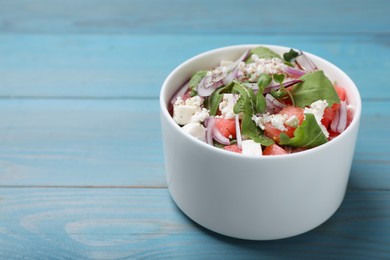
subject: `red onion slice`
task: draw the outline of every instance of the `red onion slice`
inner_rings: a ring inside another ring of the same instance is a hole
[[[197,94],[202,97],[206,97],[211,95],[214,91],[217,88],[223,85],[223,78],[221,78],[216,81],[215,77],[213,80],[212,75],[209,76],[205,76],[200,82],[197,87]]]
[[[230,141],[228,137],[223,136],[221,132],[215,126],[215,121],[216,121],[215,117],[211,116],[205,120],[206,134],[206,142],[211,145],[213,145],[213,140],[215,140],[220,143],[226,145],[230,145]]]
[[[250,49],[248,50],[246,50],[234,63],[230,64],[227,68],[228,70],[232,70],[236,68],[240,63],[240,62],[245,61],[248,57],[250,53]]]
[[[236,139],[238,148],[242,149],[242,138],[240,126],[239,121],[239,115],[237,114],[235,114],[235,118],[236,134]]]
[[[330,127],[332,131],[337,133],[341,133],[346,129],[347,125],[347,106],[345,101],[341,101],[340,104],[339,110],[337,110],[333,119],[331,123]]]
[[[237,68],[240,63],[246,59],[250,52],[250,50],[247,50],[240,58],[226,68],[231,72],[227,74],[228,75],[218,77],[218,78],[213,77],[213,75],[205,76],[199,83],[197,87],[197,91],[199,96],[205,97],[209,96],[213,93],[216,88],[220,87],[225,84],[226,85],[233,81],[234,79],[238,77],[239,74]]]
[[[178,97],[183,97],[186,92],[187,91],[189,87],[189,81],[190,83],[189,79],[175,94],[171,99],[170,102],[173,106],[174,105]]]
[[[213,130],[215,123],[215,118],[212,116],[208,117],[205,122],[206,130],[206,142],[211,145],[213,145]]]
[[[337,128],[340,116],[340,114],[339,110],[337,110],[333,118],[330,126],[332,131],[336,133],[337,132]]]
[[[271,113],[271,114],[280,112],[286,105],[280,102],[276,99],[270,94],[269,93],[264,97],[266,98],[267,112]]]
[[[299,77],[303,76],[306,72],[302,70],[295,68],[285,65],[283,66],[282,67],[283,72],[284,72],[289,75],[293,77]]]
[[[230,145],[230,141],[229,138],[226,137],[222,135],[222,134],[214,124],[214,127],[212,131],[213,137],[216,141],[222,144],[226,145]]]
[[[232,70],[234,71],[232,71],[225,77],[223,81],[225,86],[226,85],[227,85],[231,83],[234,79],[238,78],[238,74],[239,75],[237,67]]]
[[[272,91],[280,89],[281,87],[279,83],[268,86],[268,87],[265,88],[263,93],[265,94],[266,93],[272,92]],[[289,87],[298,83],[302,82],[302,80],[295,79],[293,80],[284,81],[282,84],[285,88]]]
[[[346,129],[347,123],[347,108],[346,103],[345,101],[341,101],[340,104],[340,114],[339,121],[337,127],[337,132],[341,133]]]
[[[316,65],[314,63],[304,52],[300,51],[300,55],[295,59],[296,64],[303,70],[307,72],[310,72],[318,69]]]

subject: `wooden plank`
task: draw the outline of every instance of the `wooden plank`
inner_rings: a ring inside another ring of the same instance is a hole
[[[63,1],[41,0],[32,2],[28,0],[1,0],[0,5],[0,32],[43,33],[67,33],[71,32],[84,33],[208,33],[220,32],[233,34],[246,33],[286,33],[290,34],[303,33],[325,34],[330,33],[379,33],[388,32],[389,19],[386,12],[389,8],[388,2],[384,0],[373,0],[368,2],[363,0],[331,1],[314,2],[309,0],[304,0],[294,3],[287,0],[281,0],[277,2],[250,0],[240,1],[226,0],[222,2],[202,0],[194,2],[185,2],[177,0],[158,1],[148,0],[137,0],[133,1],[117,0],[108,1],[98,0],[89,0],[79,1],[75,0]]]
[[[52,189],[0,188],[0,259],[78,259],[82,258],[97,259],[207,259],[278,259],[282,258],[297,259],[390,259],[390,211],[388,206],[390,202],[390,192],[348,192],[343,204],[332,218],[319,227],[305,234],[288,239],[262,242],[233,239],[206,230],[185,217],[173,203],[166,189]]]
[[[158,106],[156,100],[48,100],[30,100],[3,100],[0,104],[0,114],[2,119],[0,123],[0,172],[2,184],[13,184],[72,185],[77,183],[83,185],[119,185],[130,186],[137,185],[160,186],[165,185],[165,179],[162,169],[163,164]]]
[[[2,34],[0,38],[0,97],[75,97],[79,98],[104,97],[116,98],[131,97],[158,97],[160,88],[167,74],[181,63],[192,56],[211,49],[229,45],[255,43],[282,45],[306,50],[327,59],[340,67],[356,82],[364,99],[390,99],[386,74],[390,69],[390,65],[384,57],[390,57],[390,34],[378,35],[335,35],[331,36],[313,35],[238,35],[225,34],[213,35],[171,35],[80,35],[76,34],[56,35],[36,35]]]
[[[15,99],[0,101],[0,185],[69,186],[109,186],[166,187],[159,116],[158,100],[110,99],[93,100],[51,99]],[[390,154],[388,129],[382,122],[390,122],[389,102],[368,101],[364,103],[363,115],[351,177],[350,189],[390,189]]]

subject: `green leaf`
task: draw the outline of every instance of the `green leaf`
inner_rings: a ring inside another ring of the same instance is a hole
[[[283,98],[287,95],[287,91],[284,89],[281,88],[275,91],[271,91],[270,93],[274,98],[279,99]]]
[[[215,90],[207,100],[206,104],[208,105],[206,106],[209,110],[210,115],[211,115],[215,116],[217,112],[219,107],[219,103],[221,103],[223,96],[224,93],[230,93],[234,83],[230,83],[229,85],[225,86],[223,86]]]
[[[255,131],[251,131],[245,134],[249,137],[249,138],[258,143],[259,143],[264,146],[269,146],[275,143],[274,142],[271,138],[270,138],[264,135],[261,129],[257,128],[255,124],[256,129]],[[252,119],[251,121],[253,122]]]
[[[256,95],[256,112],[259,113],[264,113],[266,109],[266,100],[263,94],[265,88],[269,85],[272,80],[271,76],[268,74],[263,73],[259,75],[258,85],[259,89]]]
[[[270,75],[265,73],[261,73],[263,74],[260,74],[258,81],[259,92],[262,94],[263,94],[264,89],[271,83],[272,79]]]
[[[292,90],[291,93],[294,99],[296,106],[302,107],[310,106],[314,102],[318,100],[326,100],[328,103],[328,107],[330,107],[335,103],[340,103],[340,101],[336,91],[329,79],[327,78],[322,70],[319,70],[314,72],[306,74],[299,78],[304,82],[296,84]]]
[[[202,70],[197,72],[191,77],[189,84],[189,88],[193,91],[197,91],[197,87],[199,83],[204,77],[207,73],[207,71],[206,70]]]
[[[236,104],[233,109],[235,114],[237,114],[241,112],[250,114],[254,114],[255,110],[255,106],[256,98],[253,90],[252,89],[245,86],[239,82],[237,81],[233,81],[234,87],[233,85],[232,92],[234,93],[238,93],[240,96],[236,103]]]
[[[307,113],[305,115],[305,119],[302,123],[294,132],[294,137],[290,138],[284,133],[280,133],[280,145],[287,145],[292,147],[311,148],[318,146],[327,142],[326,136],[324,135],[313,114]]]
[[[282,59],[281,56],[274,52],[268,48],[260,46],[259,47],[252,49],[249,56],[249,58],[246,62],[246,63],[250,63],[254,61],[250,58],[250,57],[252,54],[256,54],[259,58],[268,59],[277,58]]]
[[[265,146],[268,146],[274,143],[273,140],[265,136],[264,135],[262,130],[256,126],[255,122],[252,120],[252,116],[256,111],[256,104],[257,98],[252,89],[246,87],[242,84],[240,82],[234,81],[234,85],[232,89],[232,92],[238,93],[240,96],[235,105],[233,110],[235,114],[243,113],[241,125],[241,132],[244,137],[249,138]]]
[[[290,49],[290,51],[288,52],[283,54],[284,59],[288,62],[292,61],[293,60],[300,55],[300,53],[295,51],[296,50]]]
[[[264,113],[266,109],[266,100],[264,96],[259,92],[258,92],[256,96],[256,112],[259,113]]]
[[[283,74],[273,74],[273,77],[274,81],[278,83],[283,87],[283,86],[282,84],[285,78],[285,75]]]

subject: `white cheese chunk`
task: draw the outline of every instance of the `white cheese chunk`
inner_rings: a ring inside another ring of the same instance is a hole
[[[183,131],[204,142],[206,142],[206,128],[202,125],[199,123],[189,123],[182,127]]]
[[[201,107],[203,100],[202,98],[198,96],[194,96],[183,101],[181,97],[178,97],[178,98],[175,103],[173,109],[173,118],[176,123],[180,125],[184,125],[190,122],[196,123],[197,122],[199,123],[204,121],[209,115],[208,110],[204,108],[202,109]]]
[[[283,73],[282,68],[284,65],[284,61],[278,58],[274,58],[268,59],[260,58],[255,54],[251,55],[252,62],[247,64],[245,62],[241,62],[238,67],[240,73],[243,77],[248,78],[250,82],[257,82],[259,77],[262,73],[270,74]]]
[[[200,109],[196,106],[186,105],[175,105],[174,108],[173,114],[173,118],[176,123],[180,125],[185,125],[190,122],[192,117]]]
[[[317,122],[325,136],[327,138],[329,137],[329,133],[326,128],[322,123],[321,121],[323,117],[324,113],[325,110],[328,105],[328,102],[325,100],[319,100],[312,103],[309,108],[305,108],[304,111],[305,114],[310,113],[314,115]]]
[[[262,151],[261,144],[254,142],[256,141],[250,140],[246,140],[242,141],[242,154],[252,156],[262,156]]]
[[[185,104],[187,105],[200,107],[203,101],[203,99],[199,96],[196,96],[186,99]]]
[[[234,99],[235,99],[233,94],[224,94],[221,102],[219,105],[219,109],[221,112],[223,118],[228,119],[234,119],[235,115],[233,110],[235,103]]]
[[[265,129],[265,124],[271,122],[271,125],[276,128],[282,131],[288,130],[287,129],[284,125],[284,124],[286,121],[288,116],[284,114],[273,114],[265,113],[263,114],[258,116],[254,115],[253,114],[252,119],[256,124],[258,126],[263,130]]]
[[[299,123],[299,121],[296,115],[291,116],[289,119],[288,118],[285,122],[285,124],[291,127],[296,128],[298,127]]]
[[[205,119],[209,117],[209,110],[205,109],[207,108],[201,108],[203,109],[199,110],[191,117],[190,122],[191,123],[200,123],[205,121]]]

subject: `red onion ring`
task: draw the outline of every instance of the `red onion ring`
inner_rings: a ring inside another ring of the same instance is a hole
[[[239,74],[238,75],[238,71],[237,66],[224,78],[223,83],[224,81],[224,85],[226,85],[230,84],[233,80],[237,78]]]
[[[227,67],[228,70],[232,70],[228,74],[222,77],[218,78],[213,78],[213,75],[205,76],[199,83],[197,87],[197,91],[199,96],[205,97],[209,96],[213,93],[215,89],[225,84],[226,85],[228,84],[236,78],[238,77],[238,70],[236,69],[240,63],[246,59],[250,52],[250,50],[248,50],[242,55],[232,64]]]
[[[211,116],[205,120],[206,134],[206,142],[211,145],[213,145],[213,140],[225,145],[230,145],[230,141],[228,137],[223,136],[221,132],[215,127],[215,123],[216,119],[214,116]]]
[[[335,114],[333,118],[330,126],[332,131],[336,133],[337,132],[337,128],[340,116],[340,114],[339,110],[336,110]]]
[[[206,132],[206,142],[211,145],[213,145],[213,133],[212,129],[214,128],[215,122],[215,118],[211,116],[205,120]]]
[[[302,70],[295,68],[285,65],[283,66],[282,67],[283,72],[284,72],[289,75],[295,77],[299,77],[303,76],[306,72]]]
[[[271,114],[280,112],[286,105],[282,103],[275,99],[272,95],[268,93],[265,97],[266,98],[267,112],[271,113]]]
[[[340,114],[339,121],[337,127],[337,132],[341,133],[346,129],[347,123],[347,108],[346,103],[345,101],[341,101],[340,104],[340,110],[339,108]]]
[[[221,133],[215,125],[214,126],[212,130],[212,134],[214,139],[215,140],[220,143],[226,145],[230,145],[230,142],[229,138],[226,137],[221,134]]]
[[[346,129],[347,125],[347,106],[345,101],[341,101],[340,104],[339,110],[337,110],[333,119],[330,126],[332,131],[337,133],[341,133]]]
[[[305,52],[300,51],[300,55],[295,59],[296,64],[303,70],[307,72],[310,72],[318,69],[316,65],[314,63],[308,56],[303,53]]]
[[[268,93],[272,91],[277,90],[281,88],[281,85],[278,83],[274,85],[271,85],[265,88],[263,93]],[[300,83],[303,81],[301,80],[295,79],[294,80],[284,81],[282,84],[285,88],[289,87],[298,83]]]
[[[208,76],[205,76],[199,83],[197,87],[197,92],[199,96],[204,97],[210,96],[214,91],[217,88],[223,85],[223,78],[221,78],[216,81],[212,77],[212,75]],[[215,82],[212,81],[214,80]]]
[[[170,102],[173,106],[174,105],[178,97],[183,97],[184,93],[185,94],[189,87],[189,82],[190,82],[189,80],[184,84],[180,88],[171,99]]]
[[[227,67],[228,70],[232,70],[236,68],[240,63],[241,62],[246,60],[250,53],[250,49],[246,51],[233,63],[231,64]]]

